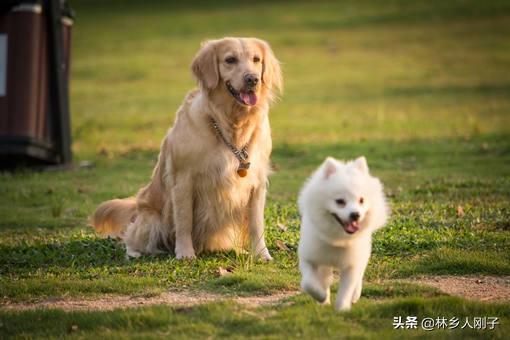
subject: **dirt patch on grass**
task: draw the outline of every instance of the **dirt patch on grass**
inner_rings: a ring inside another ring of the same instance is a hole
[[[461,297],[473,300],[493,302],[510,302],[510,276],[423,276],[404,281],[408,282],[428,285],[436,288],[447,294]]]
[[[70,311],[77,310],[85,310],[104,311],[122,308],[130,308],[157,305],[166,305],[180,307],[188,307],[211,302],[226,301],[230,300],[254,308],[266,305],[273,305],[282,303],[285,299],[297,295],[301,291],[287,291],[269,295],[243,296],[228,296],[212,293],[187,291],[189,292],[168,292],[155,296],[131,296],[105,295],[97,299],[82,299],[54,298],[32,303],[23,302],[19,303],[9,303],[0,304],[0,308],[8,310],[31,310],[41,308],[52,308]],[[510,276],[421,276],[399,281],[432,286],[447,294],[461,297],[473,300],[493,302],[510,302]]]
[[[168,292],[155,296],[148,297],[144,296],[129,296],[105,295],[98,299],[49,299],[33,303],[8,303],[0,305],[0,308],[11,310],[31,310],[41,308],[61,309],[69,311],[76,310],[85,310],[104,311],[122,308],[130,308],[157,305],[168,305],[180,307],[192,306],[206,303],[231,300],[244,305],[252,307],[256,307],[266,305],[279,304],[282,300],[300,293],[297,291],[289,291],[270,295],[234,297],[204,292]]]

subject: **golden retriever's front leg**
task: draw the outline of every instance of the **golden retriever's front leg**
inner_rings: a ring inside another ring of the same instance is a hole
[[[177,259],[182,259],[186,258],[190,259],[195,258],[195,253],[192,241],[193,213],[192,208],[192,194],[193,190],[191,178],[188,176],[180,176],[175,179],[175,184],[172,189],[172,203],[174,224],[176,233],[175,248],[175,254]]]
[[[266,196],[266,185],[260,185],[260,187],[254,190],[250,201],[249,218],[249,228],[252,252],[258,257],[262,258],[263,260],[270,261],[272,258],[266,246],[264,234],[264,211]]]

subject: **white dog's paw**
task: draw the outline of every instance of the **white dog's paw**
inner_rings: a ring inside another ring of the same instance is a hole
[[[362,285],[360,282],[356,287],[353,294],[352,299],[352,304],[354,304],[359,301],[360,298],[362,293]]]
[[[334,306],[335,310],[342,312],[343,311],[349,311],[351,308],[351,303],[340,303],[337,301]]]
[[[301,288],[317,301],[322,304],[327,304],[329,299],[328,292],[320,287],[319,285],[315,284],[312,282],[303,280],[301,283]]]
[[[324,301],[320,302],[319,303],[323,305],[329,305],[331,304],[330,297],[330,291],[329,288],[326,292],[326,299]]]

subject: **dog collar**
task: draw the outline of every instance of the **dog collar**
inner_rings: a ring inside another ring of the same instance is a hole
[[[236,148],[232,143],[230,143],[224,135],[219,125],[213,117],[209,115],[209,119],[213,128],[218,136],[222,139],[225,144],[231,151],[237,159],[239,161],[239,165],[237,170],[237,174],[241,177],[245,177],[250,167],[250,162],[248,162],[249,155],[247,150],[248,148],[249,142],[241,149]]]

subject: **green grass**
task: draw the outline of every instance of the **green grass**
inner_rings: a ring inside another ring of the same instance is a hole
[[[205,338],[235,338],[239,339],[247,337],[264,338],[336,338],[340,336],[344,338],[446,338],[502,338],[509,329],[510,312],[507,306],[468,302],[458,298],[439,296],[417,297],[403,297],[398,294],[385,294],[390,296],[381,299],[376,303],[367,299],[360,300],[358,307],[350,312],[341,314],[335,313],[332,309],[320,306],[304,296],[292,298],[280,306],[249,308],[230,302],[207,304],[192,308],[188,307],[173,308],[166,306],[159,306],[107,312],[65,312],[57,310],[45,310],[21,312],[0,312],[0,321],[6,336],[33,337],[110,338],[126,338],[135,334],[139,337],[148,338],[170,337],[174,339]],[[417,316],[420,321],[424,318],[458,318],[461,324],[455,329],[425,331],[421,329],[393,329],[393,317]],[[474,317],[499,315],[499,323],[494,330],[461,329],[467,317],[471,325]]]
[[[230,295],[266,294],[299,288],[296,254],[300,226],[295,200],[301,184],[327,155],[348,159],[365,154],[373,173],[382,179],[393,208],[389,225],[375,234],[373,256],[367,271],[368,286],[361,302],[352,312],[341,316],[313,304],[305,295],[293,298],[290,305],[252,309],[231,303],[214,304],[186,309],[155,307],[127,311],[76,313],[45,311],[17,313],[1,311],[0,334],[26,336],[143,336],[174,335],[178,337],[201,336],[293,336],[320,337],[342,333],[347,337],[407,336],[427,334],[405,331],[394,333],[391,326],[393,316],[410,312],[425,316],[487,316],[491,313],[506,319],[494,333],[432,332],[433,336],[501,337],[508,328],[508,305],[473,303],[432,293],[424,288],[380,284],[383,280],[425,274],[465,275],[470,274],[510,275],[510,79],[510,6],[507,1],[420,1],[264,2],[227,2],[176,4],[166,1],[143,2],[114,0],[72,1],[77,13],[74,30],[71,93],[73,149],[76,162],[89,159],[95,166],[64,171],[34,173],[25,169],[0,175],[0,299],[4,302],[27,302],[49,298],[100,297],[104,294],[156,294],[168,290],[205,290]],[[193,262],[180,262],[169,256],[148,256],[129,261],[125,259],[123,246],[113,240],[99,238],[87,224],[87,219],[97,204],[107,199],[132,195],[149,180],[160,143],[187,91],[195,85],[188,67],[202,40],[229,35],[255,36],[268,40],[282,63],[286,84],[285,94],[270,113],[274,143],[272,162],[276,173],[271,178],[266,212],[267,240],[275,262],[248,266],[234,253],[206,254]],[[233,274],[218,278],[218,267],[230,268]],[[284,252],[275,245],[279,239],[290,249]],[[67,334],[73,322],[79,325],[77,333]],[[457,216],[457,206],[463,206],[464,216]],[[289,227],[285,233],[278,228],[279,223]]]

